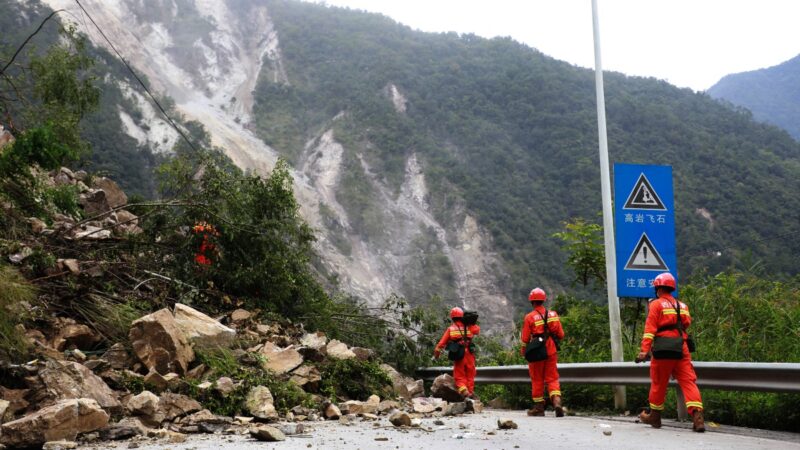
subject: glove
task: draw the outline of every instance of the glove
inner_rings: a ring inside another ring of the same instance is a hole
[[[434,359],[438,359],[439,358],[441,353],[439,349],[435,349],[433,355]]]
[[[635,359],[635,362],[638,363],[644,362],[647,358],[648,357],[648,353],[646,352],[640,352]]]

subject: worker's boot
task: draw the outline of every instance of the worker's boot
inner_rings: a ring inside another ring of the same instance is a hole
[[[651,425],[654,428],[661,428],[661,411],[657,410],[650,409],[649,411],[642,411],[639,416],[639,420],[643,423]]]
[[[556,417],[563,417],[564,413],[562,405],[562,400],[560,395],[554,395],[551,399],[553,407],[554,408]]]
[[[530,416],[544,416],[545,414],[545,403],[543,402],[536,402],[533,407],[527,411],[527,415]]]
[[[705,431],[703,411],[699,409],[695,409],[692,416],[693,424],[693,431],[698,432],[703,432]]]

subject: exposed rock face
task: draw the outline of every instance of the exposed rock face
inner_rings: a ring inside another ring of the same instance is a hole
[[[233,342],[236,336],[236,331],[223,325],[210,317],[188,306],[179,303],[175,305],[174,316],[175,322],[189,342],[193,344],[195,348],[203,348],[212,349],[222,347],[229,347]]]
[[[281,374],[289,372],[300,366],[303,362],[303,357],[294,347],[281,348],[270,342],[266,342],[260,351],[266,358],[266,361],[261,365],[266,369],[271,371],[277,374]]]
[[[431,388],[431,395],[451,402],[459,402],[463,401],[463,396],[458,391],[455,385],[455,381],[451,375],[447,374],[443,374],[435,378]]]
[[[264,175],[274,167],[280,153],[267,145],[251,131],[253,92],[259,78],[283,86],[292,84],[284,67],[279,37],[266,6],[257,2],[213,2],[197,0],[181,2],[179,8],[175,0],[164,0],[157,3],[163,11],[154,19],[150,3],[127,0],[85,0],[101,28],[114,32],[133,66],[145,74],[157,90],[174,98],[178,112],[205,125],[213,144],[223,148],[238,166]],[[369,170],[367,159],[358,155],[367,175],[369,194],[378,199],[381,225],[386,239],[370,239],[353,226],[355,214],[337,201],[344,173],[344,147],[337,142],[332,129],[326,129],[309,141],[293,174],[295,191],[304,217],[313,228],[322,230],[316,247],[327,269],[337,274],[344,289],[377,305],[395,291],[413,299],[416,287],[405,282],[425,275],[424,269],[414,265],[414,255],[408,249],[421,240],[433,241],[452,270],[453,279],[441,279],[442,284],[475,298],[481,297],[484,330],[506,326],[513,316],[511,305],[502,288],[506,275],[503,262],[497,257],[491,237],[461,205],[444,212],[457,220],[444,221],[433,211],[428,199],[423,159],[414,154],[408,155],[406,174],[398,195],[396,187],[388,186],[380,173]],[[130,135],[142,143],[170,149],[177,136],[140,94],[124,82],[120,82],[128,98],[141,108],[145,123],[138,124],[124,111],[119,116]],[[399,115],[406,114],[405,86],[390,82],[376,96],[386,95]],[[44,0],[53,9],[65,8],[79,18],[82,13],[71,0]],[[193,14],[202,18],[202,26],[181,29],[181,17]],[[109,45],[78,20],[75,24],[101,47]],[[112,195],[106,195],[106,204],[116,204]],[[347,251],[335,243],[344,240]],[[148,46],[138,46],[136,42],[147,42]]]
[[[13,144],[15,142],[15,138],[13,136],[9,131],[5,130],[3,126],[0,124],[0,150],[7,145]]]
[[[133,322],[129,334],[133,349],[138,358],[145,366],[162,374],[173,372],[184,374],[188,368],[189,363],[193,361],[195,356],[193,351],[169,310],[163,309],[141,318]]]
[[[264,386],[257,386],[248,393],[245,404],[247,411],[254,417],[264,420],[273,421],[279,418],[278,414],[274,406],[274,399],[269,389]]]
[[[86,367],[76,362],[62,361],[48,361],[45,368],[38,373],[46,394],[51,400],[76,399],[94,399],[100,407],[112,413],[122,412],[122,406],[117,397],[115,392],[111,390],[105,382]]]
[[[63,440],[74,441],[79,433],[91,432],[105,427],[108,423],[109,416],[100,406],[97,402],[91,399],[71,399],[64,400],[17,420],[2,425],[2,436],[0,442],[7,446],[24,448],[43,445],[45,442]]]

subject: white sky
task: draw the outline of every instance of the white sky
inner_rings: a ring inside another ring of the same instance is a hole
[[[725,75],[777,65],[800,54],[800,0],[598,0],[603,68],[631,75],[650,76],[666,80],[675,85],[701,91],[709,88]],[[326,4],[382,13],[402,23],[424,31],[455,31],[461,33],[471,32],[484,37],[510,36],[551,56],[584,67],[594,67],[591,0],[325,0]]]

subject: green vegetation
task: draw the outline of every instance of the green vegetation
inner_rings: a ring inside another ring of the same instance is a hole
[[[341,360],[333,359],[324,364],[321,371],[322,381],[321,392],[335,401],[342,398],[365,401],[371,395],[375,394],[384,398],[388,396],[392,384],[387,374],[380,368],[378,363],[371,361],[361,361],[357,359],[351,359]]]
[[[605,286],[605,256],[602,235],[603,229],[599,224],[589,223],[582,219],[578,218],[564,224],[565,230],[552,235],[563,241],[563,247],[570,255],[566,263],[576,272],[573,284],[580,282],[585,287],[594,280],[594,286],[599,288]]]
[[[27,282],[16,269],[0,264],[0,360],[19,362],[25,361],[29,353],[28,342],[17,327],[24,322],[30,314],[30,310],[36,300],[36,293],[34,287]]]
[[[284,413],[295,406],[300,405],[309,407],[313,406],[310,395],[306,393],[296,385],[261,368],[259,364],[263,357],[258,354],[249,354],[250,358],[256,365],[247,365],[240,363],[230,350],[218,349],[213,351],[199,352],[197,356],[200,361],[213,371],[214,377],[229,377],[239,382],[233,391],[227,394],[223,395],[215,389],[216,383],[209,389],[201,390],[197,388],[198,382],[188,382],[184,387],[184,392],[196,399],[206,408],[217,414],[231,417],[238,415],[246,414],[245,403],[246,398],[251,389],[258,386],[266,386],[274,397],[274,405],[279,412]]]
[[[797,94],[800,84],[800,55],[775,66],[748,72],[727,75],[706,91],[710,96],[726,100],[739,107],[746,108],[750,111],[755,119],[780,126],[796,139],[800,140],[800,107]]]

